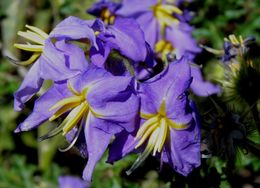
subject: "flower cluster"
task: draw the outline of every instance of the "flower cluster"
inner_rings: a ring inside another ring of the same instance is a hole
[[[110,1],[99,1],[88,11],[99,18],[95,20],[84,20],[72,16],[65,19],[61,22],[48,34],[35,27],[26,25],[27,31],[17,33],[22,37],[28,40],[28,44],[15,44],[15,47],[33,53],[28,60],[21,62],[12,60],[15,64],[31,66],[20,87],[14,94],[14,108],[18,111],[22,110],[30,99],[39,92],[45,80],[51,80],[53,84],[48,90],[35,101],[33,112],[16,128],[15,132],[27,131],[37,127],[46,121],[62,120],[58,126],[38,139],[44,140],[61,133],[70,144],[65,151],[74,146],[78,148],[83,156],[87,158],[87,163],[83,173],[83,178],[87,181],[91,181],[93,170],[105,151],[109,149],[108,163],[113,163],[131,152],[140,153],[134,164],[127,172],[129,174],[141,164],[150,154],[160,159],[162,163],[168,163],[175,171],[186,176],[195,168],[200,165],[200,125],[195,103],[188,98],[188,91],[190,87],[195,94],[206,96],[219,92],[219,87],[203,80],[199,65],[194,64],[194,57],[200,50],[191,35],[192,28],[187,23],[188,15],[175,4],[167,1],[150,0],[140,3],[134,0],[124,0],[121,4]]]

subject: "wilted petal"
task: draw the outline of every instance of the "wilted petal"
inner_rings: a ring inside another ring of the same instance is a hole
[[[39,70],[39,60],[32,65],[32,66],[25,77],[21,85],[18,90],[14,93],[14,109],[17,111],[19,111],[23,109],[25,105],[23,104],[25,103],[34,95],[39,91],[43,83],[43,79],[40,77]]]

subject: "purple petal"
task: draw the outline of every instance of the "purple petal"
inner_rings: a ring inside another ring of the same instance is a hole
[[[158,40],[160,33],[160,29],[158,21],[155,18],[152,12],[147,12],[141,15],[137,18],[137,22],[139,23],[142,30],[145,31],[145,39],[153,49],[155,45]]]
[[[98,37],[100,38],[109,45],[113,45],[111,47],[112,49],[116,49],[120,51],[122,55],[124,55],[129,58],[130,58],[135,61],[144,61],[146,57],[147,53],[145,41],[144,36],[144,34],[140,27],[134,19],[126,18],[117,18],[115,21],[114,25],[108,26],[108,31],[114,36],[109,36],[100,34]]]
[[[100,67],[104,67],[104,65],[106,61],[111,50],[109,46],[105,44],[102,43],[100,39],[97,39],[97,41],[98,49],[97,49],[94,47],[93,46],[90,50],[90,54],[91,62],[92,63],[97,66]]]
[[[42,78],[57,81],[65,80],[74,76],[80,73],[80,70],[76,70],[70,69],[70,62],[67,60],[72,60],[70,59],[66,59],[65,54],[56,48],[53,43],[49,40],[46,40],[44,49],[43,53],[40,58],[40,74]],[[75,57],[71,58],[75,61]],[[76,62],[79,63],[83,63],[81,62]],[[80,58],[79,61],[81,60]]]
[[[94,32],[90,27],[88,22],[79,18],[72,16],[69,17],[65,19],[56,26],[50,34],[50,38],[55,38],[59,40],[64,39],[74,40],[83,39],[89,39],[92,44],[92,45],[96,46],[96,38]]]
[[[92,126],[97,124],[96,123],[95,119],[96,119],[93,115],[89,114],[86,124],[85,129],[85,138],[87,143],[88,157],[88,161],[86,166],[83,172],[83,179],[89,182],[91,181],[93,172],[97,162],[99,161],[104,153],[110,142],[112,135],[105,132],[95,127]],[[97,126],[101,126],[103,125],[99,125]]]
[[[131,16],[137,16],[145,12],[150,11],[150,7],[154,5],[159,1],[157,0],[148,0],[140,2],[140,0],[123,0],[122,5],[122,7],[116,12],[118,16],[119,15],[128,17]]]
[[[121,159],[128,154],[134,150],[137,143],[135,142],[138,142],[134,140],[136,133],[136,131],[132,133],[130,133],[126,131],[122,131],[122,132],[116,135],[115,134],[115,139],[109,148],[109,154],[107,162],[112,164],[116,161],[120,160]]]
[[[153,114],[157,113],[164,99],[165,100],[166,106],[166,112],[168,117],[173,119],[176,122],[185,123],[183,122],[188,122],[191,118],[190,114],[185,110],[187,102],[186,92],[190,85],[191,79],[190,68],[186,58],[184,57],[177,61],[170,64],[163,72],[151,79],[146,82],[142,83],[140,87],[141,105],[141,109],[142,113]]]
[[[88,187],[88,183],[84,181],[80,178],[71,176],[60,176],[58,180],[59,184],[59,188],[74,188],[72,187],[79,188],[86,188]]]
[[[193,80],[191,84],[191,88],[194,93],[199,96],[203,96],[205,97],[210,95],[219,93],[221,90],[219,86],[213,84],[208,81],[204,81],[202,75],[200,68],[201,67],[191,65],[191,75],[193,78]]]
[[[200,52],[201,50],[197,45],[195,39],[192,38],[191,31],[186,31],[183,29],[179,29],[182,27],[178,26],[180,27],[172,27],[167,29],[166,32],[166,39],[170,41],[173,45],[173,47],[177,49],[177,56],[180,57],[186,53],[184,52],[190,52],[194,54],[196,54]]]
[[[112,76],[108,78],[103,79],[96,83],[90,88],[87,94],[87,100],[90,106],[96,113],[102,115],[97,117],[108,122],[115,123],[127,130],[127,131],[132,132],[134,128],[139,107],[139,101],[138,97],[134,94],[133,85],[133,79],[130,77]],[[107,131],[109,130],[108,126],[102,125],[100,129]],[[117,133],[116,131],[112,133]]]
[[[200,152],[200,128],[197,115],[195,115],[195,111],[193,114],[194,118],[194,120],[189,128],[185,130],[177,130],[171,129],[170,134],[170,146],[167,146],[166,149],[167,153],[168,161],[176,171],[185,176],[186,176],[195,168],[199,166],[200,166],[200,157],[201,159]]]
[[[85,72],[74,77],[69,80],[71,85],[74,89],[80,93],[81,93],[83,89],[100,80],[100,79],[104,79],[111,76],[111,74],[104,69],[102,68],[100,68],[92,64],[90,64]]]
[[[45,93],[38,99],[35,102],[34,108],[32,113],[20,124],[19,125],[15,131],[16,132],[27,131],[37,127],[44,122],[50,117],[53,115],[53,111],[49,111],[50,107],[60,100],[69,95],[69,91],[65,88],[67,88],[66,83],[61,83],[59,84],[55,84]]]
[[[77,70],[81,72],[83,72],[87,69],[88,65],[88,63],[83,50],[76,45],[68,43],[67,44],[65,40],[63,40],[55,43],[55,45],[57,49],[62,51],[66,57],[67,59],[68,65],[66,65],[70,67],[68,68],[72,70]]]
[[[43,83],[43,79],[40,77],[39,70],[39,60],[37,60],[32,66],[26,75],[21,85],[18,90],[14,93],[14,109],[17,111],[19,111],[23,109],[25,105],[26,102],[34,95],[39,91]]]

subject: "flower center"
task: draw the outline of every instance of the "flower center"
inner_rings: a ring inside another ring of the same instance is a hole
[[[133,165],[127,172],[127,174],[131,174],[133,170],[134,170],[148,157],[151,152],[153,152],[153,156],[155,156],[157,152],[161,153],[162,150],[166,140],[168,133],[169,135],[170,128],[173,128],[179,130],[185,129],[188,125],[181,124],[177,124],[167,117],[166,110],[166,105],[164,99],[157,114],[149,114],[141,113],[141,118],[146,120],[140,127],[134,140],[138,140],[137,144],[135,147],[135,149],[139,148],[147,140],[147,144],[144,151],[138,158]]]
[[[174,48],[172,44],[168,41],[163,39],[163,40],[158,41],[155,45],[155,52],[161,54],[163,56],[164,56],[174,51]]]
[[[101,16],[100,16],[102,20],[103,20],[105,24],[110,25],[112,25],[114,23],[115,19],[115,15],[112,14],[108,8],[104,8],[101,13]]]
[[[49,118],[49,121],[52,121],[56,119],[68,111],[71,110],[67,116],[60,125],[60,131],[62,128],[63,135],[65,135],[78,124],[80,120],[85,119],[90,109],[85,97],[88,89],[87,87],[80,93],[79,93],[73,88],[71,86],[68,81],[68,87],[69,89],[74,95],[70,97],[60,100],[49,109],[51,111],[55,109],[58,109],[54,114],[53,116]]]
[[[173,16],[174,12],[176,14],[182,14],[182,11],[177,7],[172,5],[166,4],[162,4],[162,2],[160,1],[155,5],[150,7],[153,12],[155,17],[158,21],[160,24],[162,28],[164,28],[173,24],[178,24],[179,22],[179,20],[175,17]]]
[[[31,52],[33,52],[33,55],[27,60],[19,63],[19,64],[24,65],[28,65],[34,62],[40,56],[43,51],[45,40],[50,36],[40,29],[39,28],[27,25],[26,24],[26,28],[29,29],[25,32],[21,31],[18,32],[18,35],[36,44],[32,44],[29,42],[26,44],[19,44],[17,43],[13,46],[19,49]]]

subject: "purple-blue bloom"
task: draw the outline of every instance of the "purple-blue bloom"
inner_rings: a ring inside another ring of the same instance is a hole
[[[96,47],[95,39],[95,35],[93,30],[89,27],[83,27],[75,33],[75,31],[71,28],[75,27],[80,24],[79,19],[73,17],[69,17],[56,26],[53,31],[49,35],[45,33],[37,28],[31,26],[27,26],[33,30],[37,34],[33,34],[24,32],[20,32],[20,36],[41,45],[23,44],[15,44],[15,48],[16,47],[23,50],[34,52],[31,59],[21,64],[28,65],[33,64],[27,75],[25,77],[19,89],[15,92],[14,97],[14,108],[18,111],[24,108],[24,103],[28,101],[33,95],[39,91],[45,79],[50,79],[54,81],[58,81],[62,80],[67,79],[74,76],[80,72],[87,66],[86,59],[81,64],[71,61],[71,56],[70,52],[71,50],[83,59],[85,58],[84,51],[75,45],[68,42],[74,40],[81,40],[86,39],[90,41]],[[54,38],[58,41],[56,43],[52,43],[51,38]],[[39,37],[35,39],[35,35]]]
[[[139,95],[141,99],[140,117],[141,117],[140,127],[134,132],[130,134],[125,132],[117,134],[115,140],[111,146],[109,156],[108,162],[112,163],[132,151],[141,152],[138,158],[131,168],[127,173],[131,173],[135,169],[151,154],[158,157],[162,161],[171,165],[174,170],[186,176],[195,168],[200,165],[200,126],[195,105],[188,99],[187,92],[188,89],[192,80],[190,67],[185,58],[179,60],[170,64],[164,71],[153,78],[145,82],[140,84]]]
[[[110,1],[102,1],[94,5],[89,11],[104,20],[107,18],[103,16],[103,12],[105,11],[109,18],[113,17],[113,22],[123,17],[126,18],[134,18],[139,24],[145,35],[145,39],[154,50],[157,55],[164,60],[167,55],[174,53],[179,59],[185,54],[192,61],[197,53],[198,53],[202,50],[197,45],[191,34],[193,29],[186,22],[186,17],[182,10],[180,10],[174,2],[152,0],[142,1],[142,2],[135,0],[124,0],[121,4]],[[199,68],[195,68],[191,65],[193,79],[194,81],[191,86],[194,93],[200,96],[207,96],[218,93],[220,92],[220,88],[207,81],[204,80]],[[103,6],[98,7],[99,3]]]
[[[14,132],[27,131],[37,127],[42,123],[48,120],[52,121],[62,116],[66,116],[62,123],[56,128],[40,139],[40,141],[60,133],[66,136],[72,131],[72,134],[76,133],[74,129],[78,130],[73,139],[69,139],[74,145],[77,140],[82,130],[87,151],[81,152],[87,154],[88,160],[87,164],[83,173],[83,178],[87,181],[91,181],[91,176],[97,162],[101,157],[105,151],[113,135],[123,131],[132,132],[135,127],[139,106],[139,100],[135,93],[134,86],[134,81],[132,77],[122,76],[114,76],[103,69],[92,65],[90,65],[85,72],[65,81],[56,82],[51,88],[36,101],[33,111],[29,117],[23,121]]]

